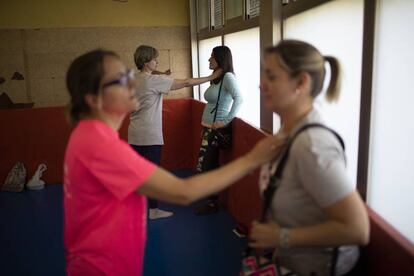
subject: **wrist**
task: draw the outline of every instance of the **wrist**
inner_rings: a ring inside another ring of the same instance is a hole
[[[290,247],[290,232],[288,228],[281,228],[279,234],[279,247],[285,249],[289,249]]]

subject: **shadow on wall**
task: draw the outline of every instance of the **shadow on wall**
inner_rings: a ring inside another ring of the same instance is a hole
[[[24,108],[32,108],[34,104],[33,102],[27,103],[13,103],[13,102],[10,98],[7,93],[3,92],[0,95],[0,109],[5,109]],[[11,80],[15,80],[19,81],[24,80],[24,76],[20,73],[15,71],[11,79]],[[6,82],[5,78],[0,76],[0,85],[4,84]]]
[[[32,108],[34,104],[33,102],[29,103],[13,103],[12,101],[6,93],[2,93],[0,96],[0,109],[6,109],[25,108]]]

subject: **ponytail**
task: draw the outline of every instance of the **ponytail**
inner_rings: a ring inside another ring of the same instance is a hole
[[[305,72],[309,74],[311,78],[310,96],[314,99],[320,94],[323,88],[326,73],[325,66],[325,62],[329,63],[331,72],[331,76],[326,96],[328,102],[336,101],[339,97],[340,91],[340,66],[339,62],[335,57],[329,56],[322,56],[320,52],[312,45],[303,41],[293,40],[283,40],[278,45],[266,49],[265,54],[275,54],[277,55],[282,66],[290,76],[292,78],[297,77],[300,73]]]
[[[335,57],[329,56],[324,56],[324,60],[329,63],[331,71],[331,75],[329,84],[327,89],[326,98],[328,102],[330,102],[337,101],[339,97],[340,93],[340,66],[339,62]]]

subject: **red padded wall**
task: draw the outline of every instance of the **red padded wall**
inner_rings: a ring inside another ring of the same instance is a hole
[[[163,148],[161,164],[162,167],[169,170],[191,168],[193,167],[193,148],[191,147],[193,140],[193,134],[192,130],[193,126],[191,104],[191,100],[185,99],[178,99],[174,100],[165,100],[163,104],[163,131],[165,144]]]
[[[63,107],[52,107],[50,108],[22,109],[0,110],[1,143],[0,144],[0,185],[2,185],[9,171],[16,162],[21,161],[25,164],[28,172],[28,179],[32,176],[40,163],[45,163],[48,169],[44,173],[42,178],[48,183],[62,183],[62,168],[64,151],[71,129],[70,125],[66,122]]]
[[[202,114],[204,109],[205,103],[199,102],[201,101],[191,100],[192,125],[192,139],[193,139],[191,144],[192,146],[192,162],[190,167],[188,168],[195,168],[197,163],[199,151],[201,144],[201,139],[202,129],[201,122]]]
[[[44,173],[42,178],[48,183],[62,183],[62,167],[65,149],[72,127],[67,123],[64,113],[64,107],[51,107],[48,108],[0,110],[1,141],[0,146],[0,185],[2,185],[9,171],[16,162],[21,161],[25,164],[28,170],[28,179],[32,176],[40,163],[46,163],[48,170]],[[195,163],[195,150],[197,154],[199,148],[195,149],[195,144],[200,143],[200,139],[194,139],[194,129],[200,129],[201,114],[204,104],[188,99],[178,99],[174,100],[164,100],[163,105],[163,127],[165,143],[163,149],[161,165],[168,170],[184,168],[193,168]],[[120,130],[120,138],[127,140],[127,134],[129,118],[125,118]],[[193,118],[193,105],[198,106],[196,119]],[[198,124],[193,128],[193,123],[198,120]]]
[[[374,211],[368,207],[368,211],[370,218],[370,242],[362,251],[362,261],[368,272],[368,275],[382,275],[386,276],[401,275],[414,275],[414,244],[412,243]]]
[[[250,225],[251,221],[260,217],[261,207],[261,198],[258,185],[259,169],[258,169],[243,178],[235,184],[228,188],[224,195],[227,207],[230,212],[236,219],[236,220],[244,225]],[[237,117],[233,122],[233,143],[232,148],[228,151],[223,152],[223,162],[227,162],[243,155],[249,151],[258,141],[266,136],[266,134]]]

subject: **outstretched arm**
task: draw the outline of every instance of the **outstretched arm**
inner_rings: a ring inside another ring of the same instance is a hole
[[[198,175],[185,179],[178,178],[171,174],[161,168],[156,169],[152,176],[137,190],[138,193],[143,194],[156,199],[178,204],[188,204],[194,201],[219,191],[230,185],[265,162],[267,162],[279,154],[281,148],[285,142],[285,137],[271,136],[259,142],[249,153],[226,165],[216,170]]]
[[[185,87],[189,87],[201,84],[206,82],[211,81],[219,77],[222,73],[222,69],[217,69],[219,70],[215,70],[210,76],[198,78],[180,79],[174,79],[173,83],[171,87],[171,90],[175,90],[180,89]]]

